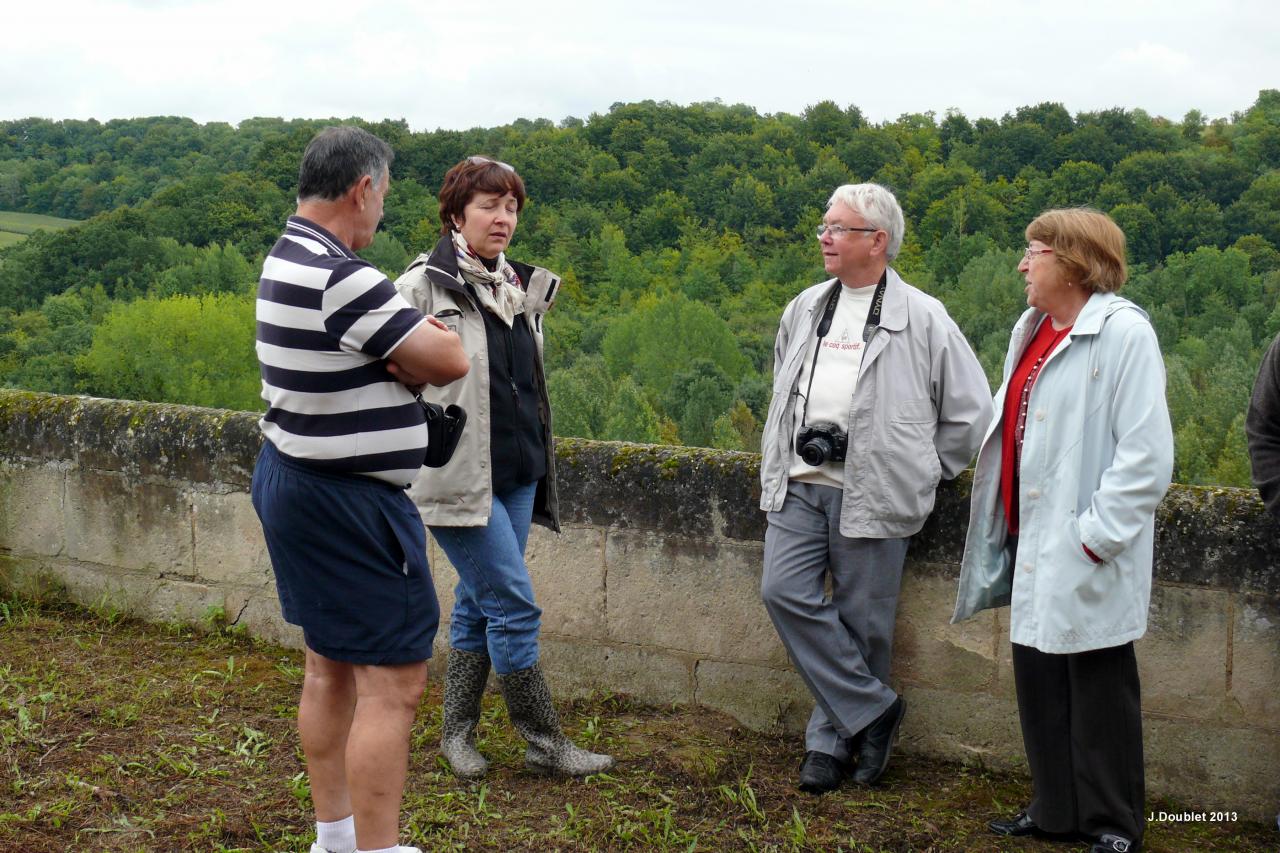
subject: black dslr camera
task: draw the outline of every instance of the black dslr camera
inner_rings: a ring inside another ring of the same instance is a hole
[[[797,438],[797,452],[806,464],[817,468],[828,461],[837,462],[845,461],[848,437],[837,425],[829,423],[818,423],[801,429]]]

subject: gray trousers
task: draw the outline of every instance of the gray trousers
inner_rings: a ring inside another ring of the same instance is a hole
[[[834,487],[792,482],[781,510],[768,513],[761,595],[767,611],[793,663],[816,701],[806,732],[806,749],[830,754],[843,761],[849,758],[849,740],[862,731],[892,704],[897,695],[887,684],[891,665],[893,636],[902,570],[909,539],[862,539],[845,537],[838,532],[843,491]],[[824,589],[829,575],[831,586],[830,599]]]

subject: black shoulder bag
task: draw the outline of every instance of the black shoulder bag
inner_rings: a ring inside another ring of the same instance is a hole
[[[420,393],[415,397],[425,411],[428,436],[428,444],[423,463],[426,467],[439,468],[444,466],[450,461],[459,441],[467,420],[466,412],[459,405],[451,404],[445,407],[424,400]]]

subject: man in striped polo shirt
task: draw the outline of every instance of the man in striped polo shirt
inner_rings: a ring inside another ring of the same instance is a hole
[[[285,620],[303,627],[307,661],[297,721],[318,823],[313,853],[342,853],[414,850],[398,846],[398,818],[408,759],[409,734],[422,692],[440,612],[425,557],[424,527],[404,489],[421,467],[427,441],[424,413],[409,386],[448,383],[467,373],[468,364],[457,335],[410,306],[381,273],[353,253],[369,245],[382,215],[393,152],[385,142],[357,127],[330,127],[309,143],[300,167],[297,211],[264,263],[257,301],[257,351],[268,409],[260,424],[266,439],[253,474],[252,499],[263,526]]]

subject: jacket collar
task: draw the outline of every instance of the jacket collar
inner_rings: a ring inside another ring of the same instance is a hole
[[[906,289],[907,285],[891,267],[887,267],[884,274],[886,285],[879,326],[890,331],[900,331],[907,326],[909,310]],[[819,292],[819,298],[811,303],[810,310],[814,317],[814,327],[816,328],[827,299],[833,291],[843,286],[837,278],[833,278],[826,282],[829,286]]]
[[[467,295],[466,285],[459,271],[456,254],[452,238],[448,235],[443,235],[428,255],[420,255],[414,265],[420,262],[425,265],[425,274],[434,283],[446,289]]]
[[[880,322],[881,327],[890,331],[900,331],[906,327],[908,320],[908,303],[905,283],[892,267],[886,267],[886,287]]]
[[[1147,313],[1133,302],[1114,293],[1095,292],[1090,297],[1075,320],[1069,338],[1098,334],[1108,317],[1120,310],[1135,310],[1145,319],[1149,319]],[[1044,313],[1029,307],[1020,320],[1018,326],[1025,339],[1038,325]]]
[[[455,249],[451,236],[443,235],[430,253],[420,254],[410,265],[408,270],[421,266],[429,280],[441,287],[470,297],[469,288],[459,271]],[[559,282],[559,278],[538,267],[507,259],[530,297],[537,306],[537,313],[545,313],[554,301]]]
[[[1073,325],[1072,335],[1098,334],[1108,317],[1120,310],[1135,310],[1145,319],[1150,319],[1145,311],[1129,300],[1114,293],[1093,293]]]

